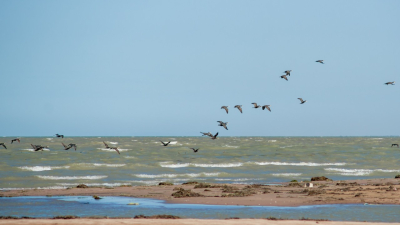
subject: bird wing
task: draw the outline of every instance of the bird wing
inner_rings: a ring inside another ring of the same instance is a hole
[[[11,140],[11,145],[14,141],[15,140]]]
[[[271,110],[269,106],[267,105],[264,107],[267,108],[271,113]]]
[[[250,103],[254,105],[254,107],[257,107],[257,103]]]
[[[226,127],[227,123],[223,123],[222,126],[227,130],[228,130],[227,125]]]
[[[284,78],[287,82],[288,80],[288,79],[286,75],[282,75],[281,78]]]
[[[301,98],[297,98],[302,102],[303,102],[303,99]]]
[[[223,122],[221,121],[216,121],[220,123],[220,126],[222,126]]]
[[[119,155],[120,153],[117,147],[113,148],[115,150],[118,152]]]
[[[20,139],[16,139],[19,143],[20,143]]]
[[[6,150],[7,148],[4,143],[1,143],[0,145],[2,145]]]
[[[110,148],[104,141],[103,142],[106,148]]]
[[[163,141],[160,141],[164,146],[165,144]]]
[[[229,108],[225,107],[226,112],[228,115],[228,109]]]
[[[238,108],[241,113],[242,113],[242,108],[239,106]]]
[[[77,147],[74,143],[74,145],[73,145],[76,152],[77,148]]]
[[[218,132],[213,136],[216,137],[217,137],[219,133]]]

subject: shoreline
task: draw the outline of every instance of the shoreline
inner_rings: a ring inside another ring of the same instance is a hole
[[[35,189],[1,190],[0,197],[37,196],[105,196],[120,196],[140,198],[148,198],[164,200],[168,203],[177,204],[193,204],[226,205],[261,206],[283,206],[292,207],[306,205],[347,204],[391,204],[400,205],[400,200],[396,198],[397,192],[400,188],[399,179],[389,178],[383,179],[352,180],[332,181],[321,181],[311,182],[314,187],[303,187],[307,182],[286,182],[279,185],[266,185],[254,184],[250,185],[240,184],[227,184],[195,183],[175,185],[168,184],[153,186],[134,186],[108,187],[69,188],[63,189]]]

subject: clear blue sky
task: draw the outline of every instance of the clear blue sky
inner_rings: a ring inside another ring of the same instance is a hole
[[[399,115],[400,111],[400,0],[375,1],[296,1],[213,1],[89,1],[16,0],[12,1],[0,1],[0,68],[1,84],[0,136],[50,136],[56,133],[72,136],[198,136],[201,132],[220,132],[220,136],[363,136],[400,135]],[[272,112],[252,108],[251,102],[271,105]],[[293,73],[287,82],[279,77],[289,68]],[[217,120],[228,122],[228,132],[218,126]],[[243,114],[232,107],[237,104],[243,105]],[[221,108],[224,104],[231,108],[228,115]],[[397,85],[389,86],[383,84],[389,81],[398,81]],[[307,103],[300,105],[299,97],[306,99]],[[325,60],[325,64],[315,63],[319,59]]]

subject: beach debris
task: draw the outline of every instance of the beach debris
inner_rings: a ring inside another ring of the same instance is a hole
[[[237,108],[242,114],[242,105],[235,105],[234,108]]]
[[[392,144],[391,147],[397,146],[398,148],[399,146],[399,144]]]
[[[395,176],[396,179],[400,178],[400,174],[398,175]]]
[[[311,181],[332,181],[332,179],[330,179],[324,176],[319,176],[321,177],[313,177],[312,176]]]
[[[258,108],[262,106],[258,105],[256,104],[258,103],[250,103],[254,105],[253,109],[254,108]]]
[[[196,189],[199,188],[221,188],[225,186],[222,185],[217,185],[219,184],[215,185],[206,183],[199,183],[193,187]]]
[[[391,84],[389,85],[394,85],[395,83],[395,81],[391,81],[393,82],[387,82],[384,84],[388,85]]]
[[[287,82],[288,80],[287,76],[289,75],[284,75],[280,76],[280,77],[286,80]]]
[[[314,62],[320,62],[318,63],[324,64],[324,61],[323,63],[324,60],[317,60]]]
[[[67,215],[65,216],[56,216],[52,218],[54,219],[76,219],[80,217],[73,215]]]
[[[222,106],[221,109],[225,109],[225,110],[228,115],[228,106]]]
[[[182,188],[181,188],[176,192],[172,193],[172,196],[176,198],[191,197],[200,197],[205,196],[199,193],[194,192],[189,189],[190,190],[186,190]]]
[[[118,149],[118,147],[109,147],[108,144],[107,144],[103,141],[104,144],[107,149],[112,149],[116,150],[119,155],[120,153]]]
[[[129,203],[126,205],[139,205],[139,203]]]
[[[142,215],[137,215],[133,218],[136,219],[179,219],[182,217],[171,215],[167,215],[165,214],[161,215],[145,216],[141,214]]]
[[[171,186],[174,184],[170,182],[161,182],[157,185],[162,186]]]
[[[302,102],[299,104],[303,104],[308,101],[306,100],[301,99],[303,98],[297,98]]]
[[[96,200],[98,200],[102,199],[102,198],[96,195],[91,196]]]
[[[312,188],[313,187],[313,183],[306,183],[305,182],[304,187],[308,188]]]
[[[6,149],[7,149],[6,145],[4,143],[0,143],[0,146],[2,146]]]
[[[13,142],[18,141],[18,143],[20,143],[20,139],[18,138],[11,140],[11,144],[13,144]]]
[[[59,137],[64,138],[64,135],[56,134],[55,133],[56,137],[61,138]]]
[[[307,195],[309,196],[313,196],[323,194],[327,193],[326,192],[326,191],[322,189],[311,189],[313,190],[309,190]]]
[[[228,130],[227,126],[228,122],[216,121],[220,123],[218,126],[222,126],[223,127],[227,130]]]
[[[182,185],[196,185],[200,183],[196,181],[190,181],[188,182],[182,183]]]
[[[170,141],[166,143],[162,141],[160,141],[163,145],[164,146],[168,146],[169,145],[171,141]]]
[[[289,182],[299,182],[296,180],[292,180]]]
[[[86,185],[84,184],[80,184],[75,187],[77,188],[90,188]]]
[[[391,184],[386,191],[397,191],[397,188],[392,186]]]
[[[237,188],[232,186],[225,185],[222,192],[227,193],[229,194],[222,194],[221,197],[243,197],[250,196],[254,194],[256,194],[256,192],[251,186],[247,186],[241,190],[237,190]]]

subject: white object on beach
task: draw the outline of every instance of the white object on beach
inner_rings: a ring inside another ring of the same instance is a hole
[[[313,183],[307,183],[303,186],[306,187],[311,187],[309,188],[313,187]]]

